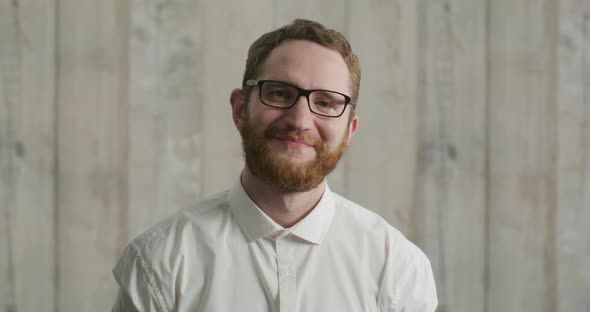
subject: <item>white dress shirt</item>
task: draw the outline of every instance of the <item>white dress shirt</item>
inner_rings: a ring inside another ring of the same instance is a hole
[[[290,228],[281,227],[255,205],[245,192],[239,181],[233,188],[201,202],[193,208],[183,210],[145,232],[129,244],[112,272],[121,288],[112,311],[248,311],[291,312],[332,311],[433,312],[437,305],[436,291],[430,263],[424,254],[398,231],[376,214],[326,189],[319,203],[306,217]]]

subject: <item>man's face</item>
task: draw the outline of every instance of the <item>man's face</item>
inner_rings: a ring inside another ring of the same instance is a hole
[[[269,107],[260,102],[258,88],[254,87],[246,107],[239,108],[234,105],[234,118],[242,137],[247,166],[252,173],[263,181],[287,192],[303,192],[314,188],[321,183],[327,174],[333,170],[347,146],[350,139],[357,128],[358,120],[356,116],[349,122],[350,107],[338,118],[323,117],[310,112],[306,97],[300,97],[292,108],[284,109]],[[286,82],[304,89],[324,89],[350,94],[348,68],[338,52],[308,41],[295,40],[284,42],[272,51],[262,66],[258,80],[274,80]]]

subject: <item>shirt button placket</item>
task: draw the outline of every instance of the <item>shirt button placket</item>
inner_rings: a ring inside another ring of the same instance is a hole
[[[280,312],[296,312],[296,273],[295,268],[291,254],[291,249],[289,246],[289,240],[287,236],[282,236],[276,239],[278,277],[279,293],[279,298]]]

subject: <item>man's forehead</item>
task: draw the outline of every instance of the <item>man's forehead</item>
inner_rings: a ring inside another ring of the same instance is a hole
[[[325,47],[313,42],[300,40],[289,40],[282,43],[270,52],[268,56],[262,65],[257,79],[263,79],[278,80],[292,83],[302,88],[322,89],[334,89],[348,94],[349,86],[349,73],[348,68],[342,57],[338,51]]]
[[[347,66],[339,52],[333,49],[326,47],[314,42],[305,40],[286,40],[272,50],[271,50],[264,63],[274,62],[277,61],[282,62],[290,60],[293,61],[302,61],[311,59],[307,56],[313,55],[314,59],[321,58],[323,62],[332,62],[337,63],[340,65]]]

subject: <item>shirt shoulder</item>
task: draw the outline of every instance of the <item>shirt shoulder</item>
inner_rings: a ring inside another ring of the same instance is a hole
[[[229,210],[227,197],[228,191],[226,191],[212,196],[199,202],[191,207],[180,210],[164,220],[149,228],[130,242],[113,269],[113,273],[122,291],[126,293],[138,310],[143,311],[154,311],[153,307],[159,307],[155,310],[167,311],[173,304],[173,299],[175,295],[175,282],[187,252],[197,253],[201,249],[205,249],[215,238],[213,233],[229,219]]]
[[[360,238],[364,238],[363,244],[369,244],[383,252],[378,255],[384,257],[383,261],[390,259],[395,259],[394,264],[404,267],[421,263],[428,262],[428,259],[421,249],[412,242],[400,231],[378,214],[347,199],[337,194],[334,194],[336,209],[336,221],[334,225],[340,234],[348,236],[349,233],[355,237],[351,239]]]
[[[362,236],[370,237],[363,243],[372,245],[382,251],[378,253],[379,258],[383,257],[383,274],[378,299],[382,311],[414,311],[429,312],[434,311],[438,303],[431,264],[425,253],[416,245],[407,238],[397,229],[376,213],[334,193],[334,197],[339,223],[344,225],[342,230],[357,232],[356,237]]]
[[[227,195],[228,191],[224,191],[202,200],[190,207],[178,211],[162,221],[152,226],[131,241],[130,245],[132,245],[136,248],[142,250],[146,250],[153,246],[164,242],[168,242],[170,238],[169,236],[178,234],[178,231],[188,228],[198,228],[204,226],[212,226],[211,221],[219,220],[222,216],[228,212],[228,206]]]
[[[384,238],[387,236],[396,241],[405,241],[409,242],[400,231],[389,223],[382,217],[378,214],[342,196],[336,193],[332,193],[336,209],[336,213],[340,222],[344,222],[346,226],[358,232],[371,232],[375,234],[380,235]]]

